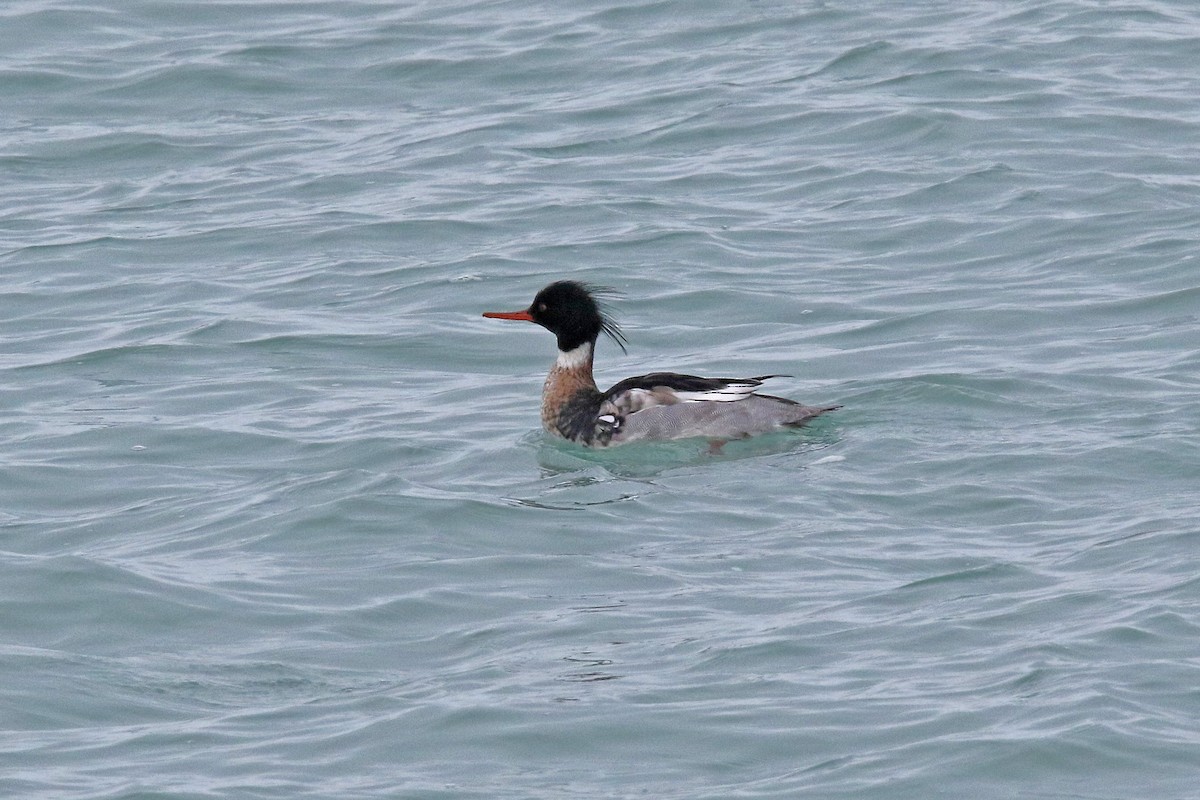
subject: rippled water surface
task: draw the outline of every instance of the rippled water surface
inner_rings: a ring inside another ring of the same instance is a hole
[[[1200,74],[1200,9],[1192,2],[841,3],[745,2],[218,2],[13,0],[0,8],[0,604],[0,795],[35,800],[246,798],[1194,798],[1200,790]],[[543,284],[566,276],[616,288],[630,352],[600,345],[599,382],[660,369],[719,375],[784,374],[772,392],[844,409],[797,433],[733,443],[716,454],[697,441],[592,452],[542,438],[536,406],[554,340],[538,328],[479,318],[481,310],[522,308]]]

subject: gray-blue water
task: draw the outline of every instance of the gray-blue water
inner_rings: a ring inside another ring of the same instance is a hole
[[[0,796],[36,800],[267,798],[1196,798],[1200,795],[1200,10],[1191,0],[930,2],[224,2],[8,0],[0,23]],[[787,374],[770,391],[844,409],[801,432],[732,444],[716,455],[696,441],[593,453],[542,438],[537,397],[555,345],[545,330],[479,318],[480,311],[523,308],[542,285],[563,277],[613,286],[631,350],[600,345],[598,382],[664,369],[714,375]]]

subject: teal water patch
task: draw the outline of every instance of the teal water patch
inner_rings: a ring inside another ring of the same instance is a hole
[[[0,443],[0,794],[30,799],[243,798],[896,797],[1189,798],[1195,793],[1198,511],[1197,296],[1197,12],[1185,3],[1107,7],[1081,2],[935,8],[629,3],[566,10],[523,3],[230,5],[138,1],[62,9],[22,2],[4,10],[0,133]],[[522,306],[542,285],[564,277],[612,286],[630,352],[601,343],[595,364],[601,385],[660,369],[711,375],[789,374],[771,392],[843,409],[802,430],[723,446],[688,441],[594,452],[544,438],[538,398],[555,343],[542,329],[494,327],[480,312]]]

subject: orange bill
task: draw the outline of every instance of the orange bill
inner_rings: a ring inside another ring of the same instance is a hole
[[[527,310],[512,312],[485,312],[482,316],[488,318],[528,321],[532,322],[534,320]]]

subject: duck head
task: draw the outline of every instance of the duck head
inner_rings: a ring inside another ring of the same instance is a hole
[[[594,344],[601,333],[607,334],[625,352],[625,339],[618,325],[608,313],[598,296],[611,295],[612,291],[574,281],[558,281],[547,286],[540,291],[527,309],[513,312],[487,312],[482,315],[489,318],[526,321],[538,324],[555,334],[559,351],[570,352],[585,344]]]

